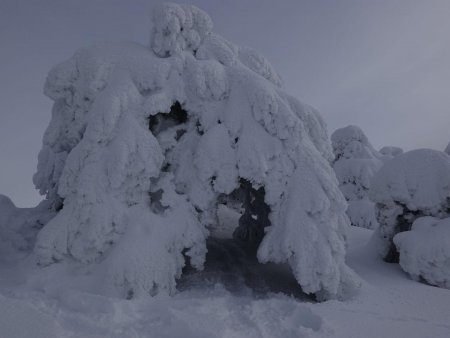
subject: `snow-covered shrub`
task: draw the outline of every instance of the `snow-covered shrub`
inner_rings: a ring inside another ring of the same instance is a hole
[[[369,197],[376,203],[377,217],[380,226],[374,235],[380,240],[380,250],[386,262],[398,262],[398,252],[392,240],[397,233],[410,230],[413,222],[418,218],[424,216],[433,216],[439,218],[450,217],[450,157],[443,152],[427,149],[419,149],[404,153],[387,162],[373,178]]]
[[[113,284],[126,298],[141,293],[173,292],[186,261],[201,270],[205,257],[205,240],[218,224],[217,215],[222,200],[240,203],[238,197],[243,195],[244,213],[234,237],[260,243],[257,255],[261,262],[288,262],[303,291],[325,298],[342,297],[357,286],[357,279],[345,263],[345,232],[349,224],[345,212],[346,204],[328,161],[333,157],[324,122],[318,112],[286,93],[277,74],[264,58],[250,49],[238,47],[213,33],[210,17],[197,7],[165,4],[155,9],[151,48],[132,43],[103,44],[79,50],[74,57],[51,69],[44,92],[55,101],[51,122],[45,134],[34,183],[47,198],[59,207],[59,212],[39,233],[35,251],[42,266],[64,261],[72,261],[102,266],[93,270],[103,278],[105,285]]]
[[[347,214],[351,221],[352,225],[372,229],[377,227],[374,210],[374,204],[368,199],[368,192],[373,175],[379,170],[383,163],[381,159],[383,157],[372,146],[364,133],[359,127],[351,125],[346,127],[336,130],[331,137],[335,159],[333,163],[333,167],[339,182],[339,186],[345,197],[348,202]]]
[[[398,147],[390,146],[386,146],[382,148],[379,151],[380,154],[383,155],[383,158],[385,161],[393,158],[403,153],[403,149]]]
[[[48,201],[44,201],[34,208],[17,208],[11,200],[6,196],[0,194],[0,243],[2,250],[23,251],[29,251],[33,248],[35,239],[37,233],[42,227],[46,223],[54,216],[55,212],[50,206]]]
[[[393,240],[399,252],[399,262],[404,271],[410,274],[412,278],[420,281],[424,281],[430,284],[450,289],[450,218],[440,219],[428,216],[416,219],[412,225],[411,231],[403,232],[396,235]]]

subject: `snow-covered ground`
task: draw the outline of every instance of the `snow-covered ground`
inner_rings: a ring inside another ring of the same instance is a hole
[[[294,297],[278,293],[264,293],[250,281],[259,281],[261,271],[268,275],[268,268],[248,260],[236,264],[235,260],[243,254],[233,255],[233,247],[222,246],[224,260],[221,275],[214,272],[214,267],[206,267],[206,271],[188,276],[181,284],[183,291],[171,297],[161,295],[151,298],[128,300],[104,297],[69,289],[63,279],[58,281],[48,281],[47,285],[34,284],[25,278],[25,268],[29,272],[30,266],[24,266],[24,270],[2,264],[0,274],[0,337],[14,338],[91,337],[307,337],[450,337],[450,291],[412,281],[396,264],[386,264],[376,257],[376,251],[370,244],[371,230],[353,227],[349,235],[350,245],[347,258],[348,264],[363,278],[363,286],[359,295],[352,300],[344,302],[334,301],[315,303],[298,294]],[[291,283],[283,268],[279,267],[278,271],[271,271],[279,276],[280,289],[295,294],[295,283]],[[231,271],[226,269],[228,259],[233,262]],[[267,284],[269,289],[273,289],[273,277]],[[202,287],[197,282],[203,280]]]

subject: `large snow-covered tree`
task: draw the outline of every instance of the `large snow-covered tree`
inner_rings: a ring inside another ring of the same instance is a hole
[[[264,57],[250,49],[237,46],[212,32],[210,17],[195,6],[164,4],[155,9],[150,47],[132,43],[102,44],[79,50],[71,59],[51,69],[44,91],[54,102],[51,122],[45,134],[34,183],[59,212],[39,233],[35,249],[40,266],[74,262],[97,267],[89,273],[100,274],[105,286],[109,285],[126,297],[141,294],[164,292],[173,293],[185,262],[201,270],[205,257],[205,241],[216,225],[220,200],[241,201],[245,210],[233,237],[252,242],[258,246],[257,256],[260,262],[288,262],[302,290],[322,298],[343,297],[357,287],[357,278],[345,263],[345,232],[349,224],[345,214],[346,204],[329,163],[333,156],[325,125],[317,111],[287,94],[278,75]]]
[[[363,131],[357,126],[351,125],[346,127],[338,129],[331,135],[332,144],[335,157],[333,163],[333,167],[339,182],[339,186],[345,197],[348,202],[348,206],[347,213],[351,221],[352,225],[372,229],[377,228],[377,223],[374,211],[374,204],[368,197],[368,193],[372,177],[379,170],[383,163],[383,156],[373,148]]]
[[[370,197],[376,204],[377,218],[380,225],[374,236],[379,240],[380,251],[385,260],[389,262],[399,262],[399,253],[393,241],[394,236],[398,233],[411,230],[411,226],[418,217],[431,216],[438,218],[445,218],[450,216],[450,157],[443,152],[427,149],[418,149],[399,155],[387,162],[373,178],[370,191]]]

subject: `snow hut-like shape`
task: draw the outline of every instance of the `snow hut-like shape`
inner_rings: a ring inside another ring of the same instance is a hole
[[[260,262],[288,262],[302,290],[322,298],[341,298],[358,286],[357,278],[345,263],[345,232],[350,223],[345,215],[346,203],[329,163],[333,155],[324,122],[317,111],[287,94],[278,75],[264,57],[250,49],[237,46],[212,32],[212,22],[208,15],[196,7],[164,3],[155,9],[150,47],[132,43],[102,44],[79,50],[71,59],[51,69],[44,91],[54,102],[51,122],[45,134],[34,184],[58,208],[58,213],[38,234],[35,250],[41,266],[70,261],[99,267],[91,270],[125,297],[141,294],[173,293],[185,262],[202,269],[206,251],[205,240],[217,222],[217,208],[220,199],[232,199],[241,188],[247,196],[258,194],[258,203],[264,202],[264,207],[255,206],[249,216],[259,236],[246,238],[260,240],[257,256]],[[243,221],[239,234],[252,233],[253,229],[241,229],[247,225]]]

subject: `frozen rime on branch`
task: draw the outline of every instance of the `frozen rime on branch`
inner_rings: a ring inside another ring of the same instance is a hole
[[[339,182],[339,186],[349,204],[347,211],[349,217],[352,225],[372,229],[377,228],[377,223],[374,211],[374,203],[369,200],[368,193],[372,177],[379,170],[382,165],[382,155],[375,150],[369,142],[363,131],[357,126],[350,125],[336,130],[331,137],[335,159],[333,163],[333,167]]]
[[[286,93],[277,74],[263,57],[250,49],[238,47],[211,32],[211,19],[197,7],[163,4],[155,10],[151,49],[134,43],[104,44],[79,50],[74,57],[50,70],[44,92],[55,101],[51,121],[45,135],[34,183],[53,203],[62,203],[61,211],[39,232],[35,251],[42,266],[69,260],[102,267],[94,271],[126,298],[141,293],[173,292],[186,260],[201,270],[205,257],[205,239],[217,223],[218,199],[231,196],[244,179],[256,190],[264,188],[264,202],[270,210],[257,255],[261,262],[288,262],[303,290],[323,298],[344,297],[358,286],[358,280],[345,263],[345,233],[349,224],[345,212],[346,204],[328,161],[333,157],[324,122],[317,111]]]

